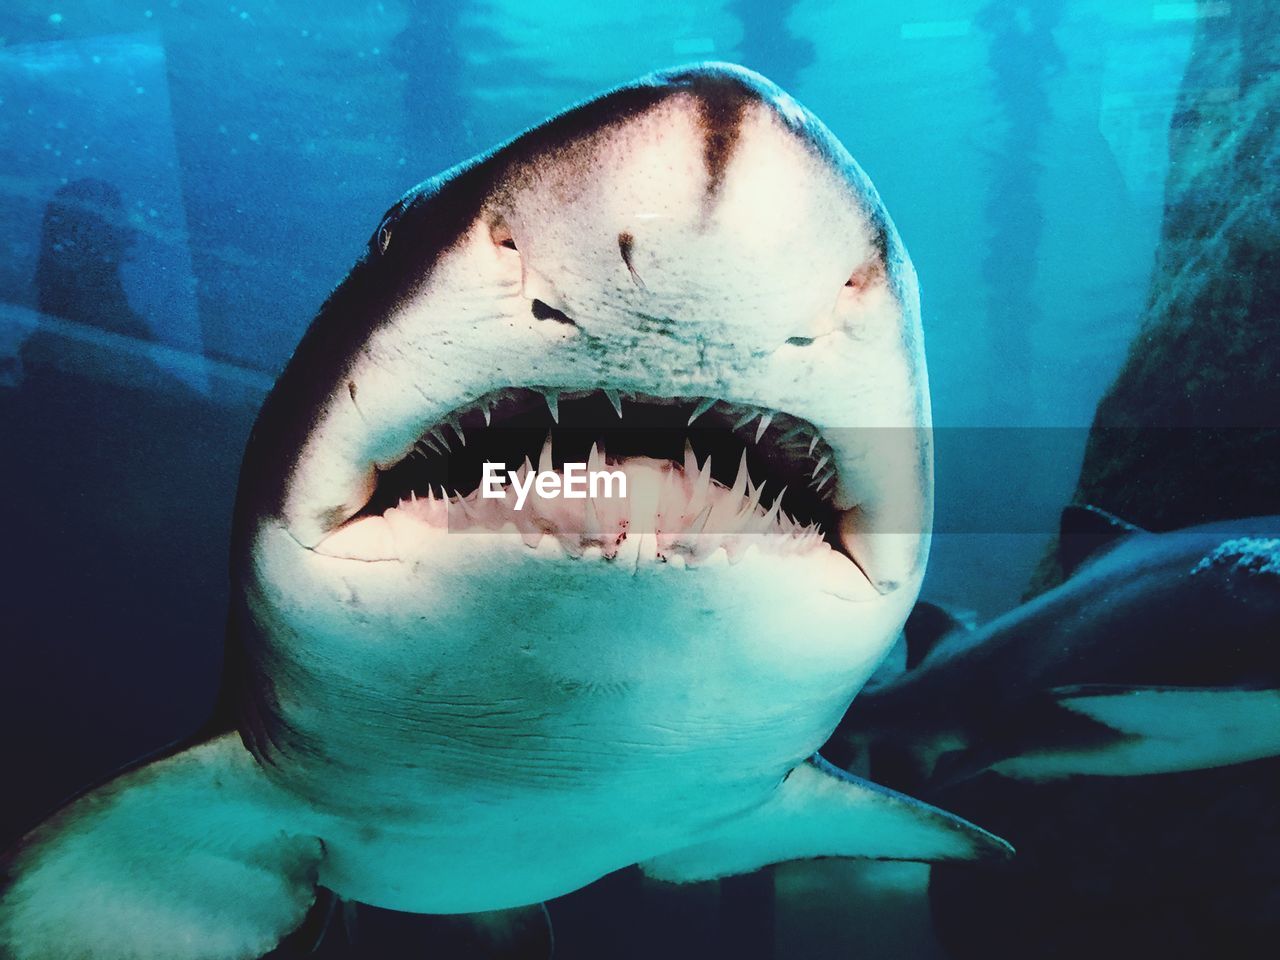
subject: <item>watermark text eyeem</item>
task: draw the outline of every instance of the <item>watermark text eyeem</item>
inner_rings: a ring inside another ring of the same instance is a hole
[[[482,467],[481,494],[484,498],[501,499],[505,497],[504,484],[509,481],[516,493],[515,510],[521,510],[531,489],[542,499],[553,499],[560,497],[568,499],[626,498],[627,474],[621,470],[588,470],[586,463],[564,463],[562,471],[526,471],[522,481],[518,471],[507,471],[504,464],[485,461]]]

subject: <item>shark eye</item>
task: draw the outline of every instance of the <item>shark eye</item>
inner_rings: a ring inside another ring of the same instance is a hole
[[[495,245],[514,251],[518,250],[513,234],[507,223],[503,220],[497,220],[491,227],[491,236]]]
[[[844,283],[844,288],[856,291],[862,291],[883,281],[885,276],[885,272],[882,260],[878,256],[858,266]]]

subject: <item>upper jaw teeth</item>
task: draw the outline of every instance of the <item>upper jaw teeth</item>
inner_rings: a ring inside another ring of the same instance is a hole
[[[589,389],[540,386],[531,388],[514,387],[491,391],[468,406],[444,415],[422,435],[420,442],[427,450],[444,455],[467,444],[467,431],[493,427],[496,410],[518,397],[530,394],[540,396],[553,425],[562,424],[562,402],[578,401],[596,394],[606,399],[618,420],[624,420],[627,405],[637,402],[657,406],[687,405],[690,411],[685,422],[691,428],[716,426],[728,429],[751,445],[758,447],[767,442],[805,472],[808,486],[814,493],[829,499],[836,493],[836,467],[830,450],[817,428],[805,421],[778,410],[710,397],[692,398],[664,397],[612,388]]]

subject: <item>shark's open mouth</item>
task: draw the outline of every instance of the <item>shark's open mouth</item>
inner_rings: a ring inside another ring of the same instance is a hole
[[[560,469],[567,463],[588,463],[594,445],[598,456],[611,465],[635,458],[669,461],[694,474],[708,467],[712,482],[732,488],[745,456],[745,483],[759,492],[759,503],[767,510],[784,491],[786,515],[803,526],[831,520],[830,498],[835,472],[830,449],[813,425],[792,416],[755,407],[700,398],[687,399],[598,391],[557,391],[514,388],[488,394],[471,406],[448,416],[425,433],[410,456],[380,474],[376,492],[364,512],[379,513],[414,494],[424,497],[430,489],[442,495],[467,497],[480,487],[485,463],[504,464],[514,471],[524,463],[539,470]]]
[[[431,424],[404,459],[379,471],[373,494],[360,513],[320,545],[320,552],[348,556],[399,555],[401,542],[426,526],[456,532],[517,531],[531,547],[550,535],[573,557],[595,552],[605,559],[616,557],[628,539],[652,533],[650,548],[656,559],[697,564],[723,550],[732,563],[751,546],[773,551],[833,550],[848,555],[840,539],[841,515],[833,501],[838,476],[831,448],[813,423],[783,412],[705,397],[667,397],[602,390],[507,388],[489,393]],[[579,466],[583,494],[543,496],[530,484],[526,498],[517,493],[531,472],[558,475],[557,485],[565,482],[566,464]],[[625,486],[590,485],[587,478],[599,470],[626,477]]]

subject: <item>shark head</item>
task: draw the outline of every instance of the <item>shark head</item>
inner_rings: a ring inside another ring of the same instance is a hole
[[[377,756],[422,755],[414,724],[431,713],[439,689],[472,702],[538,703],[538,730],[561,719],[602,742],[635,742],[637,725],[667,722],[673,753],[705,747],[709,731],[740,723],[760,736],[736,761],[775,776],[818,747],[894,639],[918,591],[927,553],[932,504],[929,408],[914,270],[872,184],[819,120],[766,80],[741,68],[711,64],[654,75],[590,101],[411,191],[384,216],[365,255],[320,311],[263,409],[244,460],[235,534],[236,624],[250,667],[243,727],[260,757],[290,753],[374,768]],[[535,473],[560,477],[574,460],[626,477],[627,497],[572,499],[515,493]],[[483,495],[484,463],[501,463],[499,496]],[[590,780],[593,761],[577,759],[574,774]],[[391,732],[370,738],[370,714]]]

